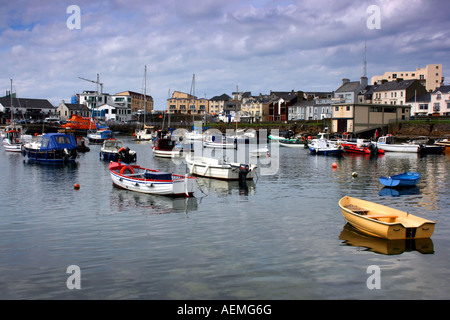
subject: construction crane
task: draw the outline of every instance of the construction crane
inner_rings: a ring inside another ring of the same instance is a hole
[[[100,90],[101,88],[100,94],[104,93],[103,92],[103,82],[102,84],[99,80],[99,74],[97,74],[97,81],[95,81],[87,79],[80,77],[78,78],[80,79],[94,83],[98,84],[97,85],[97,95],[99,91],[98,92],[98,87],[100,84]]]

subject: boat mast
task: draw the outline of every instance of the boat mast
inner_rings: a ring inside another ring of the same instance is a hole
[[[144,116],[143,127],[145,130],[146,113],[146,79],[147,67],[145,64],[144,79]]]
[[[13,123],[13,106],[12,93],[13,81],[14,80],[10,79],[11,85],[10,97],[11,111],[11,120]],[[14,126],[14,123],[13,124]]]

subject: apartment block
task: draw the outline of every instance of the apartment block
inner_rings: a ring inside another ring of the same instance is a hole
[[[426,91],[431,92],[443,84],[444,80],[442,69],[442,64],[430,64],[423,68],[418,68],[414,71],[393,71],[385,72],[384,75],[374,76],[370,79],[372,84],[381,84],[387,81],[387,82],[396,81],[397,79],[406,80],[419,80],[422,85],[426,88]]]

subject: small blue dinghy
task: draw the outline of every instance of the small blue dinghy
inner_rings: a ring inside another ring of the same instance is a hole
[[[412,172],[406,172],[404,173],[395,175],[387,177],[379,177],[379,180],[382,185],[389,187],[398,187],[411,186],[415,186],[419,180],[421,176],[421,174],[420,173]]]

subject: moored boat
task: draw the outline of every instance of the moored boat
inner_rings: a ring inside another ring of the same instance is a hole
[[[191,175],[227,180],[238,180],[242,181],[252,179],[256,176],[256,172],[257,166],[254,164],[246,164],[234,163],[227,161],[224,159],[196,156],[188,154],[185,159]]]
[[[379,149],[373,142],[369,141],[365,141],[362,139],[356,139],[356,141],[352,141],[344,140],[342,142],[342,148],[343,146],[345,152],[352,153],[369,155],[384,154],[384,150]]]
[[[330,140],[320,139],[313,139],[308,145],[309,149],[312,154],[325,155],[341,155],[344,151],[344,150],[341,144],[339,143],[334,142]]]
[[[378,148],[385,151],[386,152],[393,152],[414,153],[419,153],[423,149],[421,145],[416,144],[402,143],[395,143],[394,136],[389,134],[390,135],[383,136],[378,138],[377,144],[377,148]]]
[[[280,146],[284,147],[293,148],[304,148],[305,146],[305,140],[303,140],[300,138],[296,139],[282,139],[278,140]]]
[[[155,140],[152,149],[154,156],[159,157],[168,158],[177,157],[181,156],[181,149],[176,148],[176,141],[172,140],[169,136],[169,138],[160,138]]]
[[[103,160],[112,161],[117,161],[119,160],[126,163],[135,162],[137,157],[136,152],[132,150],[131,151],[128,147],[124,147],[123,141],[114,139],[110,139],[104,141],[102,146],[100,150],[100,158],[103,158]]]
[[[421,175],[420,173],[414,172],[406,172],[404,173],[395,175],[387,177],[379,177],[379,180],[382,185],[389,187],[398,187],[411,186],[415,186],[420,179]]]
[[[347,222],[357,229],[373,236],[392,240],[397,239],[407,239],[430,238],[434,231],[435,222],[433,221],[409,214],[409,213],[368,201],[347,196],[339,199],[339,205],[342,214]]]
[[[5,136],[2,141],[2,144],[6,152],[21,152],[23,143],[21,136],[21,132],[17,130],[13,129],[7,131],[6,130],[4,134]]]
[[[25,144],[23,147],[22,153],[29,161],[33,162],[61,164],[66,163],[75,162],[78,155],[77,151],[78,147],[74,137],[70,135],[59,133],[49,133],[42,135],[42,139],[32,143]]]
[[[181,175],[144,168],[137,165],[131,165],[121,162],[115,162],[111,161],[109,165],[110,174],[113,184],[124,189],[142,193],[176,197],[178,196],[185,197],[189,197],[194,194],[196,187],[196,179],[187,175]]]
[[[89,143],[94,144],[103,144],[104,141],[110,139],[114,136],[112,131],[108,129],[100,129],[95,132],[91,133],[90,132],[87,136]]]

